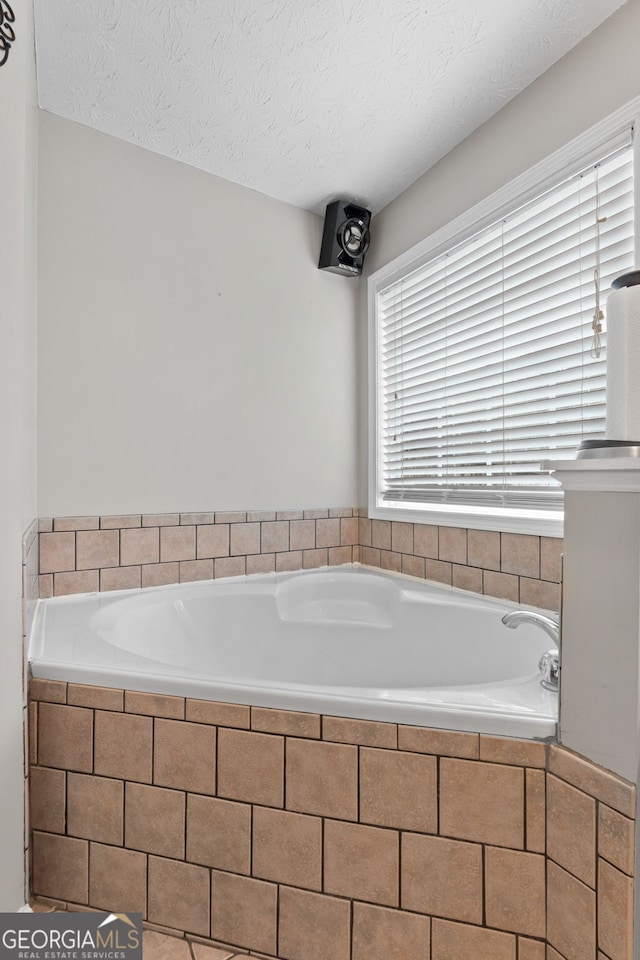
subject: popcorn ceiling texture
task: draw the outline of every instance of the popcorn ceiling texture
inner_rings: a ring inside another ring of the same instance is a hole
[[[303,208],[323,212],[326,201],[341,193],[379,210],[594,29],[620,6],[620,0],[486,0],[481,5],[462,0],[363,0],[304,3],[287,0],[161,3],[156,0],[35,0],[39,96],[42,108]]]

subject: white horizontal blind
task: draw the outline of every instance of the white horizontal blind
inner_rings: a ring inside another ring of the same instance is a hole
[[[491,226],[380,291],[377,297],[379,376],[379,435],[383,500],[551,509],[562,506],[562,495],[553,479],[539,471],[541,460],[573,457],[582,439],[604,436],[605,412],[606,332],[599,358],[591,358],[592,320],[595,308],[596,198],[599,194],[601,282],[603,307],[613,278],[633,267],[633,153],[630,134],[623,146],[618,143],[602,159]]]

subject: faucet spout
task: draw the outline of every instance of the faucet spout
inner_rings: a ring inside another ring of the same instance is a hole
[[[534,611],[520,610],[517,610],[506,613],[502,618],[502,622],[507,626],[514,629],[519,625],[523,623],[529,623],[539,626],[553,640],[558,648],[560,645],[560,625],[556,620]]]

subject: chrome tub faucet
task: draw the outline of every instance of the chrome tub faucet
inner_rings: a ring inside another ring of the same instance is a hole
[[[541,628],[554,642],[556,649],[550,650],[543,654],[539,661],[538,666],[542,674],[540,682],[543,687],[551,691],[557,692],[559,688],[559,680],[560,668],[559,659],[560,637],[560,626],[559,622],[547,616],[533,611],[519,610],[509,612],[502,617],[502,622],[507,626],[513,629],[523,623],[533,624]]]

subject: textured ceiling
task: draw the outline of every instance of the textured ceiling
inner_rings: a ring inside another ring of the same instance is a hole
[[[327,200],[344,195],[379,210],[623,4],[620,0],[209,0],[35,0],[39,98],[42,108],[304,208],[323,213]]]

